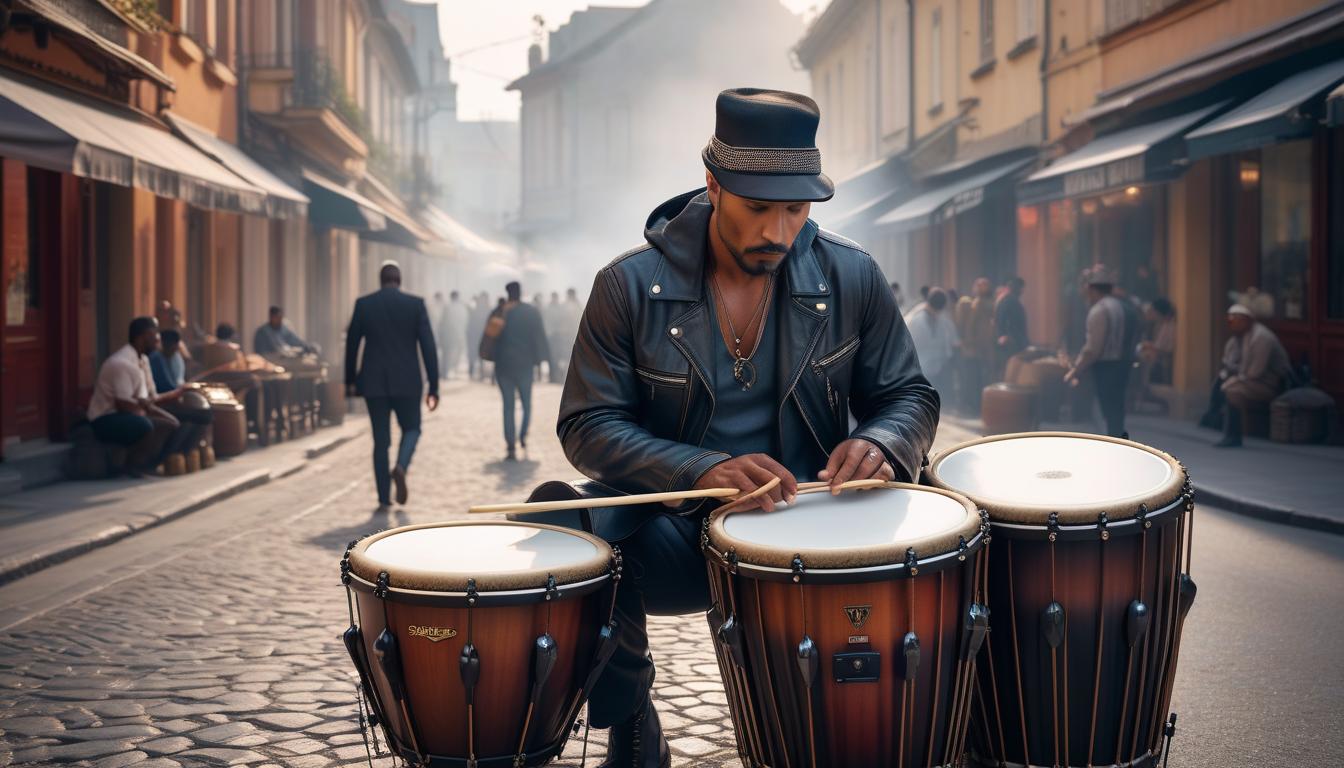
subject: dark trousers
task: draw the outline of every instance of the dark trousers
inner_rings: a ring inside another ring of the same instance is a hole
[[[199,447],[207,430],[213,421],[213,412],[208,408],[183,408],[179,402],[169,402],[160,407],[178,419],[180,426],[169,439],[165,447],[165,453],[184,452]]]
[[[589,719],[593,727],[606,728],[627,722],[645,707],[654,678],[654,662],[650,656],[646,620],[647,615],[679,615],[707,611],[710,603],[706,564],[699,545],[703,515],[680,517],[660,513],[628,538],[620,542],[625,577],[618,587],[615,615],[619,627],[617,648],[594,688],[589,701]]]
[[[154,416],[146,416],[123,412],[113,412],[100,417],[91,423],[94,433],[99,441],[127,448],[127,464],[131,467],[140,470],[154,469],[173,448],[180,451],[187,432],[182,422]]]
[[[522,372],[502,369],[497,366],[495,374],[496,382],[502,395],[504,436],[508,447],[512,450],[519,435],[525,442],[529,429],[531,416],[532,372],[530,368]],[[522,416],[521,429],[515,429],[515,394],[522,402]]]
[[[1113,437],[1121,437],[1125,432],[1124,422],[1125,418],[1125,395],[1131,367],[1129,361],[1100,361],[1093,364],[1091,371],[1096,390],[1097,399],[1105,421],[1107,434]]]
[[[371,422],[373,437],[373,460],[375,480],[379,503],[385,505],[390,504],[390,471],[388,451],[391,445],[391,430],[390,417],[394,411],[401,434],[396,464],[404,470],[408,469],[421,431],[420,399],[418,395],[395,397],[366,397],[365,401]]]

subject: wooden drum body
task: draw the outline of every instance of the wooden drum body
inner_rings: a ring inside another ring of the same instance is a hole
[[[958,446],[936,458],[927,475],[934,486],[963,492],[989,513],[994,545],[988,561],[993,632],[979,666],[976,703],[972,710],[970,764],[977,766],[1153,766],[1159,764],[1183,623],[1196,591],[1188,572],[1192,504],[1186,471],[1169,455],[1130,441],[1068,433],[1035,433],[982,439]]]
[[[987,627],[982,595],[986,522],[962,496],[893,482],[882,488],[845,494],[800,496],[792,507],[772,512],[728,512],[707,522],[703,542],[709,567],[712,602],[709,619],[744,766],[959,765],[964,744],[976,654]]]
[[[1014,433],[1035,430],[1039,424],[1038,411],[1039,393],[1037,389],[1004,383],[996,383],[985,387],[982,392],[981,415],[984,434]]]
[[[542,765],[561,751],[587,694],[614,648],[613,593],[619,578],[619,554],[595,536],[555,527],[504,522],[413,525],[376,534],[352,544],[342,563],[342,578],[353,598],[352,625],[344,636],[374,720],[382,725],[392,750],[411,764],[447,768]]]
[[[208,382],[197,382],[188,386],[205,397],[212,412],[211,438],[215,455],[223,457],[239,455],[246,450],[248,438],[247,420],[244,406],[238,401],[232,389],[227,384]]]

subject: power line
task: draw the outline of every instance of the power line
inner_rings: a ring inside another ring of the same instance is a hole
[[[484,44],[458,52],[449,55],[449,58],[455,60],[460,57],[481,51],[529,39],[533,36],[531,33],[522,35],[489,43]]]

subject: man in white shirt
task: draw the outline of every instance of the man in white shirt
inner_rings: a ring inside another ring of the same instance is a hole
[[[1096,397],[1106,423],[1107,435],[1114,437],[1125,437],[1125,394],[1132,365],[1129,321],[1123,301],[1112,294],[1116,280],[1113,274],[1102,265],[1096,265],[1085,276],[1084,295],[1090,306],[1086,319],[1086,341],[1065,377],[1066,384],[1078,387],[1082,373],[1090,370],[1096,391]]]
[[[956,327],[950,315],[947,294],[939,287],[929,291],[925,301],[920,303],[905,316],[905,321],[915,346],[921,369],[929,381],[943,398],[950,397],[952,362],[960,342]]]
[[[87,415],[98,441],[129,448],[125,471],[133,477],[152,470],[169,454],[180,452],[195,431],[190,425],[184,426],[156,404],[180,396],[180,389],[161,395],[156,392],[147,355],[159,347],[160,339],[157,321],[151,317],[137,317],[129,324],[129,342],[104,361],[99,371]]]

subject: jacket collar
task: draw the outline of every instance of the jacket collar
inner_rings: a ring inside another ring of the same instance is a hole
[[[663,256],[648,285],[641,287],[650,300],[693,302],[704,301],[704,271],[707,258],[707,235],[712,209],[706,191],[702,188],[681,195],[662,204],[650,216],[646,225],[646,238]],[[801,230],[784,261],[784,275],[791,295],[797,297],[812,297],[829,295],[830,288],[817,262],[812,246],[819,229],[810,218]]]

